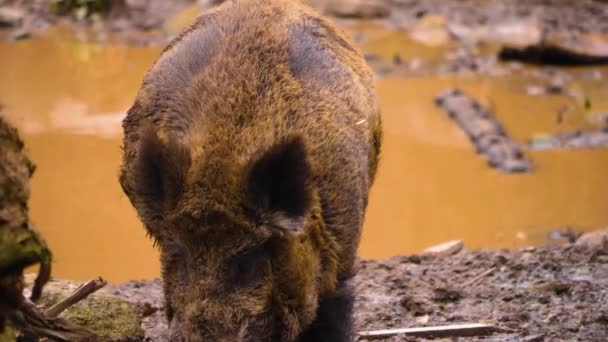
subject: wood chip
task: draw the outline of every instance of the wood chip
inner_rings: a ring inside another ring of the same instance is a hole
[[[425,254],[429,254],[445,256],[453,255],[461,251],[464,246],[464,242],[460,240],[453,240],[455,241],[450,241],[437,245],[427,248],[422,252]]]

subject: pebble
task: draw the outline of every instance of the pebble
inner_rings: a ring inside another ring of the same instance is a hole
[[[430,254],[440,256],[447,256],[456,254],[461,251],[464,247],[464,242],[461,240],[453,240],[455,241],[450,241],[443,243],[427,248],[422,252],[425,254]]]

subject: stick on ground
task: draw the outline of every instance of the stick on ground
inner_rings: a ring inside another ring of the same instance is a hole
[[[68,297],[62,301],[57,303],[50,308],[45,311],[45,316],[49,318],[55,318],[62,312],[66,309],[84,299],[91,294],[104,287],[107,283],[103,278],[99,278],[96,280],[92,280],[82,285],[73,293]]]
[[[479,281],[485,277],[489,275],[496,270],[496,267],[493,267],[489,269],[471,280],[467,282],[462,285],[462,288],[475,284]]]
[[[436,338],[447,337],[460,337],[483,336],[490,335],[504,330],[492,325],[480,323],[474,323],[472,324],[458,324],[454,325],[438,326],[411,328],[405,328],[369,331],[360,332],[358,335],[365,339],[378,339],[398,335],[402,335],[416,337],[432,337]]]
[[[47,310],[43,311],[27,298],[23,297],[22,302],[18,310],[11,318],[12,321],[24,336],[35,338],[45,337],[57,341],[92,341],[96,335],[83,328],[73,325],[57,317],[62,312],[66,309],[84,299],[106,285],[106,281],[101,278],[98,279],[90,281],[80,286],[68,297],[64,300],[56,304]]]

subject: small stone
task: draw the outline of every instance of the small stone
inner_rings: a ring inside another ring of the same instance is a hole
[[[535,96],[545,95],[546,94],[546,90],[543,87],[535,85],[530,85],[526,87],[526,92],[528,95]]]
[[[389,16],[391,12],[390,6],[381,0],[308,0],[308,3],[325,13],[343,17],[374,18],[383,18]]]
[[[143,304],[142,311],[142,317],[147,317],[157,312],[158,310],[159,309],[155,307],[150,304],[150,303],[147,302]]]
[[[520,259],[523,261],[528,261],[533,259],[534,255],[533,253],[529,252],[525,252],[521,254]]]
[[[442,302],[446,303],[459,301],[459,300],[463,298],[463,296],[459,289],[451,288],[435,288],[434,291],[433,301],[438,302]]]
[[[422,252],[425,254],[429,254],[443,256],[453,255],[461,251],[464,247],[464,242],[461,240],[453,240],[437,245],[427,248]]]
[[[549,304],[550,302],[550,298],[546,296],[542,296],[538,298],[538,302],[542,304]]]
[[[423,65],[423,60],[418,58],[416,58],[409,61],[409,69],[413,71],[420,70]]]
[[[583,245],[592,247],[595,246],[599,246],[603,244],[604,240],[608,240],[608,228],[590,232],[584,234],[577,239],[575,243],[577,245]]]
[[[20,28],[10,33],[10,34],[8,38],[10,41],[15,41],[27,39],[31,38],[31,33],[28,29],[24,28]]]
[[[23,22],[25,14],[22,10],[16,8],[4,7],[0,7],[0,26],[4,26],[15,27],[21,25]]]
[[[420,316],[416,318],[416,322],[419,324],[427,324],[429,322],[430,318],[430,316],[428,315],[423,315],[425,316]]]

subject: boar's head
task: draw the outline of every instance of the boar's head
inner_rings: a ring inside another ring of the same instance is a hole
[[[318,296],[335,288],[336,260],[334,239],[327,236],[321,219],[319,201],[313,180],[312,169],[304,140],[300,136],[285,137],[247,156],[225,150],[225,157],[195,156],[185,144],[159,138],[154,128],[150,126],[141,132],[134,159],[123,168],[121,183],[148,231],[160,248],[166,310],[173,341],[237,341],[294,340],[305,326],[314,320]]]

